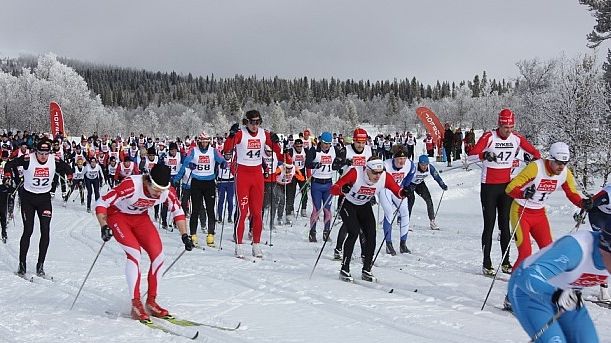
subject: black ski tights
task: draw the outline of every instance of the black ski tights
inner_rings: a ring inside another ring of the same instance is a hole
[[[39,219],[40,224],[41,236],[39,244],[39,250],[38,263],[43,265],[49,244],[50,223],[52,214],[52,209],[50,193],[35,194],[22,189],[20,193],[21,207],[21,213],[24,227],[24,231],[20,241],[20,247],[19,262],[25,265],[29,248],[31,235],[33,234],[34,222],[34,215],[37,214]]]

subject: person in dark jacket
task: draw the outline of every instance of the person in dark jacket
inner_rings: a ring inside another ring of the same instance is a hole
[[[447,167],[451,167],[452,154],[453,150],[454,142],[454,134],[451,129],[449,123],[445,123],[445,130],[443,138],[443,146],[447,160]]]

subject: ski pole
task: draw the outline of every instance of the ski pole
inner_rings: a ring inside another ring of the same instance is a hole
[[[229,218],[230,214],[228,212],[229,196],[229,192],[224,192],[226,193],[221,211],[223,211],[221,218],[222,222],[221,232],[219,244],[219,251],[222,250],[222,242],[224,229],[225,219],[225,214],[227,214],[227,218]]]
[[[558,312],[543,325],[531,338],[532,339],[528,343],[532,343],[536,341],[540,338],[541,338],[548,328],[554,324],[560,317],[560,316],[565,312],[561,310]]]
[[[579,228],[582,223],[584,222],[585,218],[585,214],[586,210],[582,208],[577,217],[577,222],[573,229],[569,232],[572,233],[577,232]]]
[[[170,265],[163,273],[161,277],[162,279],[168,272],[176,263],[184,254],[184,253],[188,250],[184,249],[183,250],[174,260]],[[148,290],[140,297],[143,298],[148,294]]]
[[[435,218],[437,218],[437,214],[442,200],[445,193],[445,190],[443,190],[435,212]]]
[[[325,201],[320,209],[321,210],[322,210],[324,214],[324,208],[328,205],[330,204],[333,199],[333,196],[329,196],[329,198]],[[315,222],[318,221],[319,211],[315,211],[317,212],[316,215]],[[311,229],[312,223],[312,219],[310,219],[309,224]],[[306,223],[306,228],[308,224],[308,223]],[[313,211],[315,210],[314,208]],[[338,209],[339,211],[339,208]],[[335,223],[335,220],[334,221]]]
[[[372,262],[372,266],[374,264],[380,252],[383,245],[387,238],[387,235],[385,234],[384,238],[379,246],[379,247],[375,256]],[[400,208],[405,198],[402,198],[397,209],[396,209],[390,224],[392,231],[392,226],[396,218]]]
[[[306,196],[307,196],[307,188],[309,185],[309,181],[310,183],[309,179],[304,185],[304,186],[300,188],[298,195],[301,193],[301,200],[300,200],[298,208],[295,211],[295,217],[293,222],[291,225],[292,228],[295,221],[296,221],[298,216],[299,212],[300,211]]]
[[[92,264],[87,273],[85,278],[82,283],[72,304],[70,308],[70,310],[72,310],[84,286],[96,262],[102,250],[107,242],[105,241],[104,241],[99,250]]]
[[[501,262],[498,266],[494,275],[493,279],[486,296],[481,308],[481,310],[483,310],[486,304],[494,284],[500,268],[509,251],[509,246],[510,245],[508,245],[503,254],[503,256]],[[520,225],[521,219],[525,211],[526,206],[530,200],[526,199],[526,202],[522,208],[522,210],[520,214],[517,222],[511,233],[510,240],[509,244],[511,244],[511,240],[512,241],[514,236],[517,229]]]
[[[309,279],[311,279],[317,265],[324,249],[326,244],[329,239],[325,240],[323,238],[323,242],[324,241],[319,253],[312,270],[309,276]],[[345,201],[345,197],[343,197],[341,201],[339,206],[338,211],[337,211],[330,229],[331,231],[333,227],[338,216],[342,209],[344,201]],[[330,196],[329,199],[330,200],[334,197]],[[329,236],[330,234],[332,232],[329,232]]]

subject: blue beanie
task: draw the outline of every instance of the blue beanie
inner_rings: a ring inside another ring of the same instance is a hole
[[[332,134],[329,132],[323,132],[320,137],[321,141],[325,143],[332,143]]]
[[[422,164],[429,164],[429,160],[428,156],[423,154],[424,155],[419,156],[418,162]]]

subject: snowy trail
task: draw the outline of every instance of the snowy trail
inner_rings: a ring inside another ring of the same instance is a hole
[[[416,342],[527,342],[528,338],[511,315],[498,309],[502,303],[507,283],[501,280],[496,282],[485,311],[479,311],[492,279],[480,275],[481,262],[480,239],[482,225],[479,198],[479,168],[468,171],[458,169],[441,174],[450,188],[444,195],[437,222],[442,230],[429,230],[424,202],[417,196],[407,244],[414,254],[389,256],[382,250],[373,270],[380,283],[368,284],[357,280],[357,285],[338,281],[339,262],[332,260],[333,243],[327,245],[312,279],[307,279],[323,242],[307,243],[307,218],[299,217],[293,226],[280,226],[273,234],[273,247],[263,245],[264,258],[240,260],[233,257],[232,226],[225,224],[223,250],[209,248],[186,253],[161,282],[158,300],[180,318],[228,324],[242,322],[242,327],[233,333],[199,327],[201,341],[216,342],[371,342],[397,340]],[[19,217],[16,228],[9,224],[9,242],[0,246],[0,276],[3,285],[0,291],[0,342],[119,342],[136,341],[159,342],[185,342],[189,340],[146,328],[125,318],[110,318],[105,311],[128,313],[129,298],[123,274],[124,254],[114,240],[106,245],[73,311],[68,310],[101,243],[97,221],[79,205],[71,202],[64,208],[61,201],[54,200],[51,240],[46,266],[47,273],[55,277],[55,282],[39,280],[32,284],[12,274],[16,270],[21,223]],[[550,199],[548,214],[556,237],[571,230],[573,208],[561,194],[554,194]],[[183,249],[177,232],[160,231],[168,266]],[[611,318],[599,306],[589,306],[603,342],[611,340]],[[32,271],[37,256],[39,232],[36,227],[28,257],[28,266]],[[429,179],[428,183],[435,207],[441,195],[439,187]],[[493,263],[498,263],[501,259],[499,244],[495,239],[492,254]],[[353,260],[352,268],[356,277],[361,266],[358,258]],[[142,270],[148,270],[148,260],[144,256]],[[263,234],[263,243],[270,237],[266,228]],[[339,225],[333,228],[332,239],[336,238]],[[395,228],[393,239],[398,245],[398,233]],[[379,228],[378,244],[384,235]],[[360,256],[357,242],[354,256]],[[515,259],[515,246],[510,256]],[[145,276],[141,288],[145,289]]]

